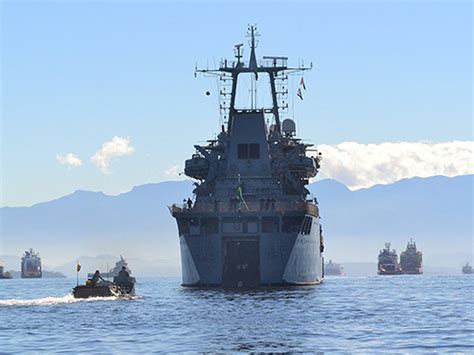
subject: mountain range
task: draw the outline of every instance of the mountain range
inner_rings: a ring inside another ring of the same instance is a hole
[[[78,191],[60,198],[28,207],[4,207],[0,209],[1,224],[0,255],[19,255],[28,248],[32,247],[41,253],[44,263],[62,271],[81,255],[85,258],[100,255],[123,255],[131,261],[135,258],[145,273],[147,267],[162,275],[179,273],[179,251],[176,224],[166,207],[191,196],[193,185],[186,181],[175,181],[137,186],[130,191],[116,196],[109,196],[100,192]],[[457,267],[463,263],[472,260],[473,246],[473,190],[474,174],[454,177],[437,176],[426,178],[411,178],[387,185],[377,185],[370,188],[352,191],[337,181],[326,179],[310,184],[309,189],[319,203],[326,247],[326,259],[350,262],[375,262],[379,251],[387,240],[400,252],[412,237],[424,254],[424,263],[439,267]]]

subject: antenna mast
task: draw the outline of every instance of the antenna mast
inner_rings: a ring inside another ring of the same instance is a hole
[[[288,89],[286,84],[288,80],[288,75],[312,69],[312,65],[306,67],[301,64],[297,67],[292,68],[287,66],[288,57],[278,56],[264,56],[262,61],[257,62],[256,51],[259,42],[255,38],[259,36],[256,26],[253,25],[248,27],[248,33],[250,49],[250,57],[248,63],[242,61],[243,55],[243,44],[238,44],[234,46],[235,61],[222,60],[218,69],[196,69],[194,73],[202,73],[205,75],[214,75],[219,77],[222,88],[219,93],[221,98],[220,105],[221,114],[225,121],[227,118],[227,134],[231,135],[233,126],[233,118],[237,112],[242,110],[235,107],[237,91],[237,83],[239,74],[244,73],[252,73],[251,86],[251,101],[250,110],[254,111],[259,110],[266,114],[272,114],[275,122],[275,130],[281,134],[280,112],[285,112],[288,108],[287,96],[288,94]],[[256,99],[257,97],[256,82],[259,73],[266,73],[269,77],[272,102],[272,106],[258,109],[255,107],[257,104]]]

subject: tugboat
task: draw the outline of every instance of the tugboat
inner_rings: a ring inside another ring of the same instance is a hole
[[[324,275],[336,276],[340,276],[344,275],[344,269],[341,265],[337,263],[333,263],[330,259],[328,263],[325,263],[324,270]]]
[[[42,278],[42,272],[41,259],[38,253],[34,252],[32,248],[28,249],[25,253],[21,259],[21,278]]]
[[[288,114],[288,74],[302,73],[312,68],[301,65],[295,68],[287,67],[288,58],[280,56],[264,56],[262,61],[257,61],[256,52],[258,34],[255,26],[250,26],[248,34],[250,47],[249,61],[243,61],[243,43],[235,46],[235,60],[222,60],[218,69],[196,69],[196,73],[216,76],[221,84],[220,94],[221,130],[216,139],[208,140],[206,145],[194,145],[196,152],[185,163],[184,174],[195,180],[194,203],[189,197],[185,204],[174,204],[168,208],[177,222],[181,253],[182,285],[203,287],[248,288],[263,286],[296,285],[310,285],[322,283],[323,278],[323,240],[317,199],[308,199],[309,192],[305,187],[311,178],[315,177],[320,167],[321,155],[314,148],[307,157],[308,149],[313,145],[304,143],[296,135],[296,124],[289,117],[281,121],[281,117]],[[301,77],[299,97],[305,81]],[[266,85],[268,91],[259,90]]]
[[[0,279],[11,279],[12,277],[10,273],[9,272],[5,272],[4,270],[4,266],[1,260],[0,263]]]
[[[423,274],[422,261],[423,253],[417,250],[416,244],[411,238],[407,245],[406,250],[401,253],[400,258],[400,265],[402,273],[407,274]]]
[[[471,265],[468,264],[470,263],[465,263],[467,264],[462,267],[462,273],[465,274],[473,274],[474,272],[474,271]]]
[[[401,270],[398,261],[398,256],[395,249],[390,250],[390,242],[385,243],[385,248],[380,251],[378,258],[378,275],[394,275],[401,274]]]

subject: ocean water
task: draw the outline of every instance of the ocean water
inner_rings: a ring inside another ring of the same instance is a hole
[[[322,285],[300,288],[265,289],[249,291],[229,291],[214,289],[190,289],[181,287],[179,278],[144,278],[138,280],[137,291],[138,297],[132,300],[103,299],[75,300],[68,294],[75,283],[74,279],[0,280],[0,353],[37,352],[98,352],[115,353],[138,352],[179,352],[188,351],[211,352],[284,352],[288,351],[317,352],[352,351],[376,353],[381,352],[474,352],[474,275],[437,276],[421,275],[401,275],[396,276],[348,277],[328,277]]]

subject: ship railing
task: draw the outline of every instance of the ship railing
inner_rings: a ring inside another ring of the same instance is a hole
[[[319,216],[319,210],[317,205],[313,202],[293,201],[274,201],[270,200],[246,202],[246,203],[235,201],[227,201],[204,202],[200,202],[190,207],[186,204],[181,203],[173,204],[168,207],[172,214],[178,213],[195,212],[217,212],[221,213],[232,212],[270,212],[274,211],[278,212],[297,211],[305,211],[309,214]]]

